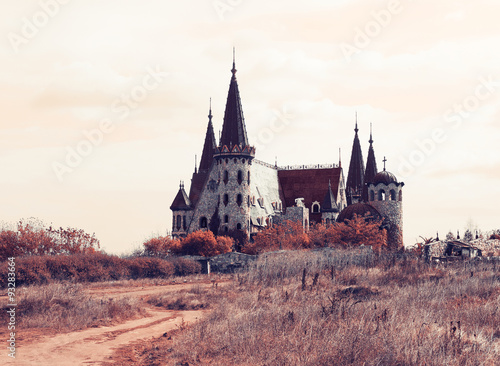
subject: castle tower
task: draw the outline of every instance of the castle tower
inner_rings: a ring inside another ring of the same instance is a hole
[[[348,205],[354,204],[362,201],[362,193],[364,185],[364,177],[365,173],[364,168],[364,163],[359,139],[358,134],[358,129],[357,118],[356,116],[355,134],[351,156],[346,187],[347,201]]]
[[[189,198],[186,193],[184,189],[184,184],[182,181],[180,184],[179,190],[170,208],[173,212],[172,229],[172,237],[176,238],[185,237],[187,233],[189,225],[189,221],[191,217],[191,212],[193,209]]]
[[[322,222],[327,225],[331,224],[335,222],[339,213],[339,209],[336,202],[331,186],[331,182],[329,180],[329,186],[328,191],[325,196],[322,204],[321,209]]]
[[[364,178],[363,195],[363,201],[368,203],[368,184],[372,182],[374,177],[378,173],[373,145],[372,130],[372,126],[370,123],[370,134],[369,147],[365,172]]]
[[[388,224],[387,233],[387,242],[389,249],[396,250],[403,248],[403,235],[402,192],[403,182],[398,182],[395,176],[391,173],[386,171],[385,164],[387,160],[384,157],[384,170],[376,174],[373,179],[368,185],[368,203],[376,209],[385,218],[384,223]]]
[[[250,188],[252,160],[255,156],[255,148],[249,145],[238,86],[236,76],[235,60],[233,56],[233,66],[223,123],[223,127],[219,144],[215,149],[214,160],[218,174],[219,199],[218,214],[220,222],[219,233],[223,235],[234,230],[242,230],[250,233]]]

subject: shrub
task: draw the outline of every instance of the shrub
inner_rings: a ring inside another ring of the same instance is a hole
[[[201,264],[198,262],[190,259],[184,258],[179,257],[172,260],[171,264],[172,263],[175,269],[175,275],[178,276],[184,276],[194,274],[201,273]]]
[[[199,255],[209,257],[225,253],[230,251],[234,242],[232,239],[223,237],[217,240],[211,231],[197,231],[186,235],[188,236],[181,241],[181,253],[185,255]]]

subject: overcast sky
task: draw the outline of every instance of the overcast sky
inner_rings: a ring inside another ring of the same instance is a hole
[[[0,220],[7,223],[34,216],[53,226],[69,226],[95,232],[106,252],[126,254],[152,235],[164,235],[171,226],[170,205],[182,179],[188,188],[196,156],[201,154],[211,97],[216,133],[220,130],[231,73],[232,47],[236,47],[237,74],[249,139],[257,148],[257,159],[280,165],[338,162],[341,147],[343,167],[348,168],[356,110],[365,161],[368,148],[369,126],[373,123],[374,146],[379,170],[383,167],[382,158],[387,156],[387,169],[404,182],[404,234],[406,246],[415,243],[419,236],[445,235],[449,230],[463,230],[470,220],[483,231],[500,228],[498,209],[500,198],[500,97],[500,2],[492,0],[418,0],[318,0],[300,1],[226,0],[216,1],[114,0],[4,1],[0,19],[0,168]]]

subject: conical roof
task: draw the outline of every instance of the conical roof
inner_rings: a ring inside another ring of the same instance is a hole
[[[369,150],[368,151],[367,161],[364,178],[363,197],[363,201],[368,201],[368,189],[367,184],[373,182],[374,177],[376,176],[378,172],[377,167],[373,145],[372,131],[370,130]]]
[[[181,182],[179,190],[170,208],[173,211],[187,210],[191,210],[192,209],[189,197],[187,195],[184,189],[184,184]]]
[[[360,143],[358,135],[358,128],[356,120],[355,134],[351,156],[347,181],[346,186],[347,192],[354,195],[361,194],[364,184],[364,163]]]
[[[331,183],[329,180],[329,185],[327,193],[326,193],[321,207],[321,211],[324,212],[338,212],[339,210],[331,187]]]
[[[243,148],[248,145],[248,141],[244,119],[242,107],[236,76],[235,62],[233,61],[232,78],[231,78],[225,111],[221,137],[219,145],[222,146],[227,145],[230,149],[237,144]]]
[[[212,112],[210,107],[209,119],[203,150],[201,159],[199,167],[199,172],[204,172],[202,173],[208,172],[211,166],[213,159],[214,151],[216,147],[216,142],[212,120]]]

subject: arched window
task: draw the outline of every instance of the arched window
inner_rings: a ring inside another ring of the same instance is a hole
[[[237,197],[237,202],[238,206],[241,206],[243,199],[241,194],[238,194]]]
[[[393,188],[390,192],[390,200],[392,201],[396,201],[396,193],[394,189]]]
[[[223,180],[224,184],[227,184],[229,177],[229,173],[226,169],[224,172]]]
[[[314,202],[312,205],[312,213],[319,213],[320,211],[320,204],[318,202]]]
[[[248,171],[247,174],[247,183],[250,184],[250,171]]]
[[[374,201],[375,199],[374,191],[370,191],[369,195],[370,195],[369,199],[370,201]]]
[[[242,228],[242,227],[241,223],[237,223],[237,227],[236,225],[237,230],[241,230]]]
[[[224,226],[224,229],[223,229],[226,234],[229,230],[227,226]]]
[[[200,220],[200,228],[207,228],[208,224],[207,218],[205,217],[201,217]]]
[[[226,215],[224,217],[224,223],[229,223],[229,217],[230,216]]]
[[[384,190],[380,190],[378,193],[378,200],[381,201],[385,201],[386,195],[385,191]]]
[[[223,197],[223,202],[226,207],[229,201],[229,197],[228,194],[224,194]]]
[[[250,206],[250,196],[247,196],[247,205]]]
[[[184,214],[183,219],[183,229],[186,230],[187,228],[187,218]]]
[[[181,222],[182,218],[181,220],[181,215],[178,215],[177,218],[177,229],[178,231],[181,227]]]
[[[237,174],[237,175],[238,184],[242,185],[241,184],[243,180],[243,173],[240,169]]]

